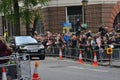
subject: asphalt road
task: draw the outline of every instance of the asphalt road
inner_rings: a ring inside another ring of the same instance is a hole
[[[62,60],[58,60],[57,58],[51,58],[49,57],[48,59],[48,57],[44,60],[38,60],[40,65],[39,66],[37,70],[38,73],[41,79],[42,80],[120,80],[120,70],[119,68],[111,67],[113,68],[109,67],[101,66],[95,67],[90,64],[78,64],[77,61],[70,60],[66,59]],[[33,74],[34,70],[34,64],[36,60],[32,61],[31,62],[31,74]]]

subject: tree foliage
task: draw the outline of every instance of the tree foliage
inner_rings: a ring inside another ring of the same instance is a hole
[[[6,18],[10,21],[15,23],[17,25],[15,26],[17,30],[18,32],[21,32],[19,31],[18,30],[20,30],[20,27],[17,27],[21,25],[18,23],[20,23],[20,19],[21,17],[22,21],[26,23],[26,27],[27,25],[28,27],[31,22],[32,16],[35,16],[37,14],[34,10],[33,12],[33,7],[39,4],[42,6],[47,5],[47,2],[50,0],[1,0],[0,3],[0,14]],[[20,33],[15,33],[17,34],[20,35],[18,34]]]

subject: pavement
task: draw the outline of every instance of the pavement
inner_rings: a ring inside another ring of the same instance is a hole
[[[107,68],[107,66],[116,68],[120,68],[120,60],[116,60],[118,61],[114,61],[108,62],[110,61],[100,63],[99,65],[102,66],[106,66]]]
[[[120,68],[120,60],[114,60],[113,62],[112,60],[109,64],[109,61],[98,62],[99,66],[109,67],[114,68]],[[73,62],[77,62],[77,60],[65,58],[64,57],[62,61]],[[94,62],[89,61],[91,62],[84,61],[84,62],[87,66],[87,63],[89,65],[90,63],[90,65]],[[52,59],[52,58],[51,57],[51,59]],[[53,59],[54,59],[54,58],[53,57]]]

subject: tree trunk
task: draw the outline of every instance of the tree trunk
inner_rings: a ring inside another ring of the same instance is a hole
[[[20,18],[19,9],[18,0],[14,0],[14,35],[15,35],[19,36],[20,34]]]
[[[29,35],[30,35],[30,26],[28,22],[26,22],[26,34]]]

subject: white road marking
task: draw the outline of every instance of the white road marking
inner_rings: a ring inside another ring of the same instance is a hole
[[[87,69],[89,70],[99,72],[110,72],[108,70],[96,69]]]
[[[68,68],[80,69],[84,69],[86,68],[74,66],[68,66]]]
[[[99,72],[110,72],[108,70],[96,69],[86,68],[75,66],[68,66],[68,68],[72,68],[77,69],[87,70]]]

